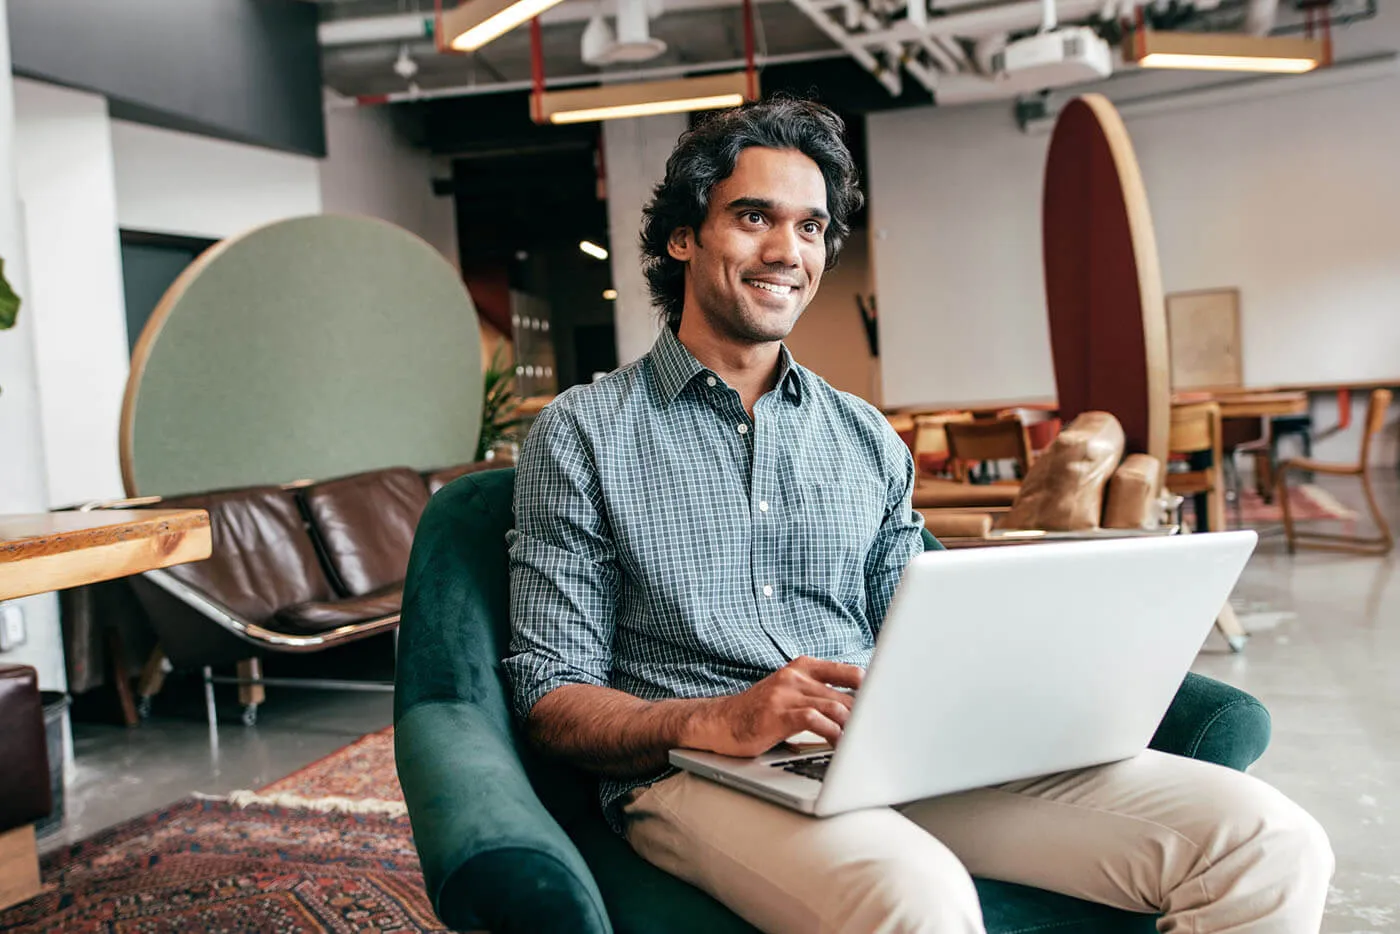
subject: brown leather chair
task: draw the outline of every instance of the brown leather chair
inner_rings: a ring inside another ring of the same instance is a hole
[[[33,897],[41,890],[34,822],[47,816],[52,808],[50,777],[42,708],[35,669],[26,666],[0,665],[0,778],[0,910]]]

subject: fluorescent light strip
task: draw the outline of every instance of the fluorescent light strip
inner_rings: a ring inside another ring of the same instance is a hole
[[[587,240],[584,240],[579,242],[579,249],[583,252],[599,260],[608,260],[609,254],[605,248]]]
[[[733,93],[703,97],[681,98],[633,104],[606,106],[577,110],[552,113],[549,117],[551,123],[568,124],[603,120],[716,109],[740,106],[745,101],[742,94]]]
[[[556,5],[562,0],[522,0],[510,5],[452,38],[450,44],[453,49],[463,52],[467,52],[476,50],[509,31]]]
[[[1138,64],[1146,68],[1286,73],[1299,74],[1314,70],[1319,64],[1318,60],[1305,58],[1270,58],[1243,56],[1153,52],[1143,57]]]

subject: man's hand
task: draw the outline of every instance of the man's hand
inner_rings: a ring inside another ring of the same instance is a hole
[[[805,657],[796,659],[742,693],[711,700],[689,720],[682,745],[737,757],[750,757],[763,753],[788,737],[804,730],[810,730],[833,744],[839,740],[853,703],[853,696],[836,688],[858,689],[865,671],[857,666]]]

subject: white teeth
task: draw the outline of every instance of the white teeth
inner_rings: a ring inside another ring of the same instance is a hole
[[[753,280],[749,280],[750,284],[778,295],[788,295],[792,290],[793,286],[783,285],[779,285]]]

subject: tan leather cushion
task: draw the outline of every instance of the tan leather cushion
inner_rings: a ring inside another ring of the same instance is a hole
[[[275,618],[276,628],[291,633],[319,633],[347,625],[367,622],[400,613],[403,591],[402,585],[393,585],[363,596],[343,598],[338,600],[309,602],[279,611]]]
[[[269,486],[177,497],[160,502],[159,508],[199,508],[209,512],[213,551],[209,559],[171,567],[168,572],[253,623],[264,623],[283,607],[332,597],[333,591],[323,571],[292,492]]]
[[[313,484],[300,492],[331,569],[344,593],[358,597],[404,581],[415,528],[430,495],[422,478],[410,468],[398,467],[359,474]]]
[[[936,510],[920,510],[925,520],[925,526],[934,537],[940,539],[969,538],[985,538],[991,530],[992,516],[986,513],[947,512]]]
[[[1162,465],[1155,457],[1140,453],[1126,457],[1110,481],[1103,511],[1102,524],[1104,528],[1139,529],[1157,528],[1159,522],[1158,501],[1162,478]]]
[[[1123,453],[1124,433],[1116,418],[1107,412],[1084,412],[1064,428],[1032,466],[1021,485],[1021,492],[1012,506],[1004,524],[1005,528],[1056,531],[1075,531],[1099,527],[1105,488]]]
[[[1011,482],[987,484],[974,484],[935,478],[921,478],[916,482],[912,504],[915,509],[968,507],[973,508],[1010,506],[1017,496],[1022,484]]]

